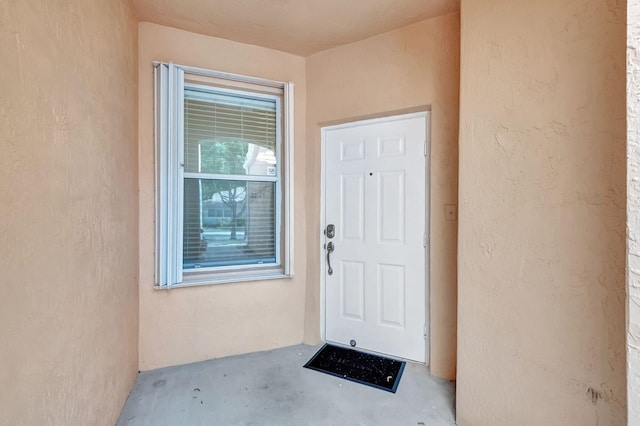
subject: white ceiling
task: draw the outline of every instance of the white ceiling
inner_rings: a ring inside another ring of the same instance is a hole
[[[362,39],[430,18],[459,11],[459,0],[132,0],[141,20],[194,32],[280,50],[303,56]]]

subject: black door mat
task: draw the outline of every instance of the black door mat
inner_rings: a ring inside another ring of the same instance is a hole
[[[332,345],[326,343],[304,366],[304,367],[348,380],[377,388],[383,390],[395,393],[405,367],[405,362],[361,352]]]

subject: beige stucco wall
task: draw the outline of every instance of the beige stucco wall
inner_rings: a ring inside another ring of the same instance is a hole
[[[0,1],[0,51],[3,57],[0,84],[0,327],[0,425],[114,425],[137,373],[138,289],[137,102],[137,21],[128,0],[70,0],[62,2]]]
[[[457,203],[457,161],[459,66],[459,14],[453,14],[423,22],[378,36],[316,54],[307,58],[308,107],[307,112],[307,139],[309,143],[305,166],[307,177],[307,283],[305,341],[311,343],[320,342],[320,176],[321,126],[418,107],[431,109],[430,198],[431,203],[430,220],[430,298],[431,372],[436,375],[451,378],[455,377],[456,359],[456,258],[457,221],[446,221],[445,205]]]
[[[627,164],[627,344],[627,372],[628,426],[640,426],[640,244],[640,52],[640,0],[629,0],[627,6]]]
[[[459,267],[457,416],[459,425],[624,425],[626,420],[625,345],[625,3],[621,1],[494,0],[481,2],[462,0],[459,220]]]
[[[140,200],[140,369],[145,370],[302,343],[304,321],[305,237],[304,215],[305,193],[305,172],[304,168],[305,146],[304,134],[306,99],[304,58],[277,51],[200,35],[144,22],[139,24],[139,104],[140,126],[139,138]],[[292,81],[295,85],[295,271],[294,278],[256,282],[224,284],[167,290],[154,290],[154,151],[153,128],[153,64],[154,60],[163,61],[281,81]]]

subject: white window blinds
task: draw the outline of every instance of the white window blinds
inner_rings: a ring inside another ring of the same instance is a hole
[[[277,251],[276,236],[279,232],[278,210],[279,186],[277,139],[279,98],[272,96],[257,98],[250,94],[238,92],[221,93],[211,88],[185,86],[184,105],[184,157],[185,163],[184,200],[184,225],[183,269],[254,264],[277,264],[280,256]]]

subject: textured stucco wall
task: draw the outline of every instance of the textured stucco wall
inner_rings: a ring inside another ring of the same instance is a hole
[[[627,9],[627,160],[627,302],[627,370],[628,418],[628,426],[640,426],[640,0],[628,0]]]
[[[140,126],[139,138],[140,202],[140,369],[145,370],[302,343],[304,319],[305,238],[304,217],[305,195],[305,172],[304,168],[305,148],[304,133],[306,98],[304,58],[282,52],[201,35],[144,22],[139,24],[139,104]],[[281,81],[292,81],[295,86],[295,277],[290,279],[224,284],[167,290],[154,290],[154,156],[153,119],[153,60],[163,61]]]
[[[431,113],[430,194],[430,331],[431,340],[430,361],[432,374],[454,379],[456,364],[456,258],[457,222],[445,220],[445,204],[457,204],[457,161],[459,70],[459,14],[452,14],[422,22],[378,36],[316,54],[307,58],[307,78],[308,90],[307,127],[308,153],[305,165],[307,176],[307,251],[308,255],[305,342],[318,343],[320,336],[320,179],[321,173],[320,152],[321,144],[320,127],[327,123],[343,122],[373,115],[382,115],[409,108],[429,106]]]
[[[8,1],[0,1],[0,51],[3,57],[0,84],[0,385],[0,425],[114,425],[137,373],[138,275],[137,116],[137,21],[128,0]]]
[[[626,420],[625,339],[625,1],[492,0],[483,2],[462,0],[461,69],[459,258],[458,353],[457,413],[459,425],[624,425]]]

